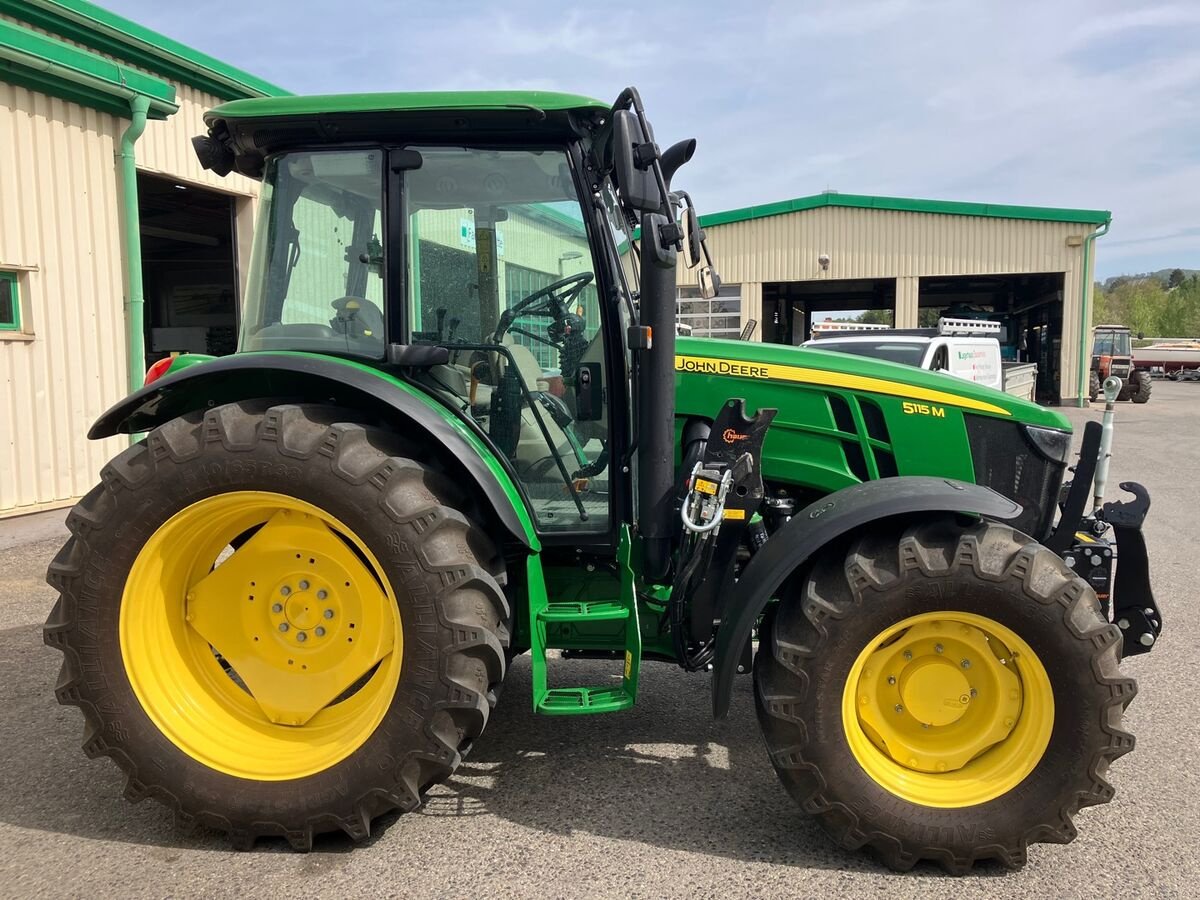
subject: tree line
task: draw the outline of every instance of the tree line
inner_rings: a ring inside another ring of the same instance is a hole
[[[1200,337],[1200,274],[1186,275],[1181,269],[1173,269],[1165,279],[1156,276],[1122,276],[1094,285],[1092,323],[1097,324],[1127,325],[1135,334],[1141,333],[1148,337]]]

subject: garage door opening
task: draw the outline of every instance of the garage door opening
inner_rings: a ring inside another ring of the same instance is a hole
[[[919,278],[919,324],[933,327],[940,316],[983,318],[1002,324],[1000,336],[1002,359],[1012,362],[1035,362],[1038,367],[1036,399],[1044,403],[1057,403],[1060,399],[1061,355],[1064,272],[1014,275],[962,276],[934,276]]]
[[[813,323],[828,319],[866,322],[893,325],[896,294],[896,279],[882,279],[838,280],[802,282],[770,283],[763,284],[763,338],[765,342],[799,345],[811,337]]]
[[[138,173],[139,207],[146,317],[145,328],[146,361],[147,365],[174,353],[189,352],[223,355],[236,350],[237,316],[237,256],[234,197],[180,183],[173,180]]]

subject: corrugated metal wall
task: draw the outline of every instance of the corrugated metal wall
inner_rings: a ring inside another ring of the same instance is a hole
[[[124,438],[87,442],[86,430],[99,414],[127,393],[124,253],[121,234],[120,182],[114,154],[127,121],[0,81],[0,268],[19,271],[23,321],[33,339],[0,337],[0,517],[69,503],[92,487],[103,464],[124,446]],[[251,223],[258,183],[234,173],[224,179],[202,169],[192,151],[190,137],[204,132],[202,114],[221,100],[189,86],[175,84],[180,111],[165,121],[150,121],[136,148],[138,169],[238,196],[238,226]],[[239,248],[247,247],[246,235],[238,234]]]
[[[0,268],[15,268],[21,273],[22,317],[33,340],[0,339],[0,514],[43,506],[77,497],[90,489],[102,464],[122,446],[120,439],[92,443],[84,437],[90,422],[125,393],[126,346],[118,192],[114,150],[125,123],[108,115],[0,82]]]
[[[934,275],[1064,273],[1064,294],[1061,392],[1067,398],[1078,394],[1077,385],[1082,247],[1067,245],[1067,237],[1081,237],[1095,229],[1093,225],[843,207],[822,208],[708,227],[706,233],[723,283],[747,285],[783,282],[878,278],[901,278],[899,296],[906,306],[913,305],[910,279]],[[694,284],[694,272],[681,268],[677,276],[681,286]],[[822,270],[817,259],[822,254],[830,255],[829,269]]]
[[[202,168],[192,148],[191,137],[207,133],[202,119],[204,112],[222,103],[220,99],[187,85],[175,83],[179,111],[165,121],[150,121],[137,147],[137,161],[139,170],[202,185],[222,192],[257,197],[258,182],[236,173],[221,177]]]

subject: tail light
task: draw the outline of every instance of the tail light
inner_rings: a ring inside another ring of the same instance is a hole
[[[147,371],[144,381],[144,386],[148,386],[167,373],[174,359],[168,356],[152,364]]]

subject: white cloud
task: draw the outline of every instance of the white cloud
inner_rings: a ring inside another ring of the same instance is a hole
[[[1066,0],[985,4],[947,0],[826,0],[762,3],[742,1],[560,3],[543,0],[515,0],[498,8],[453,0],[419,5],[363,0],[332,16],[327,4],[279,0],[182,6],[146,0],[109,0],[119,12],[299,92],[519,87],[564,90],[609,98],[630,83],[640,86],[661,140],[696,135],[701,148],[681,177],[702,207],[713,210],[808,195],[829,187],[847,192],[1112,209],[1113,233],[1100,244],[1097,266],[1102,274],[1172,265],[1200,267],[1196,206],[1200,193],[1200,55],[1200,5],[1156,2],[1134,8],[1120,0]]]

